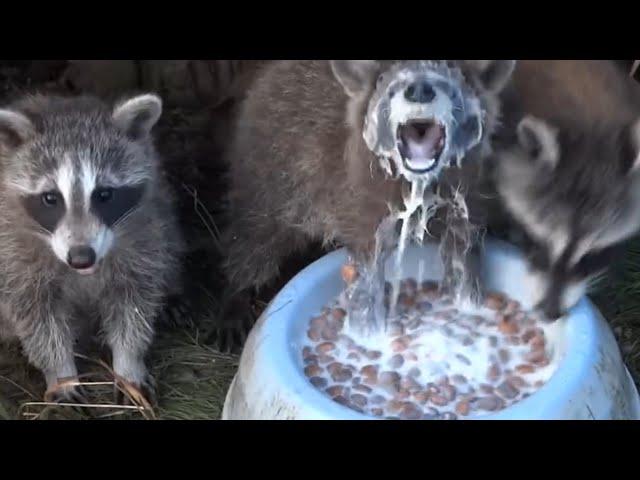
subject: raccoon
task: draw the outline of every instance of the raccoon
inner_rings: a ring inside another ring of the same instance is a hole
[[[625,241],[638,232],[640,221],[640,87],[611,61],[549,61],[519,61],[510,86],[504,93],[504,127],[496,138],[495,187],[509,220],[521,234],[521,245],[526,249],[532,270],[530,290],[534,295],[530,306],[541,310],[550,321],[562,317],[585,293],[590,283],[601,275],[623,249]]]
[[[408,61],[311,61],[273,61],[260,69],[248,91],[237,118],[234,137],[226,156],[231,172],[230,208],[231,224],[226,234],[226,271],[230,301],[225,310],[245,305],[250,291],[268,285],[277,275],[284,259],[291,253],[304,250],[314,238],[328,245],[345,245],[357,259],[366,259],[373,254],[376,228],[389,213],[389,206],[400,206],[402,201],[402,180],[395,178],[399,170],[418,175],[427,173],[436,179],[446,166],[438,159],[456,142],[470,142],[484,128],[483,140],[495,129],[499,110],[498,94],[507,82],[513,68],[513,61],[435,61],[432,66],[445,72],[434,80],[405,75],[416,63]],[[406,113],[429,107],[454,121],[466,105],[458,92],[449,91],[447,76],[461,74],[472,98],[480,103],[478,113],[467,118],[470,129],[464,131],[467,138],[450,138],[441,124],[427,121],[411,122]],[[240,320],[225,312],[215,333],[219,345],[236,346],[242,343],[252,318]],[[399,126],[397,139],[387,138],[379,127],[382,121]],[[400,81],[392,83],[391,72],[400,72]],[[486,151],[488,142],[484,141],[474,151]],[[384,156],[398,146],[394,158]]]
[[[95,97],[63,97],[39,95],[25,97],[0,110],[0,309],[5,336],[19,340],[29,361],[43,373],[55,400],[82,400],[82,392],[73,387],[55,388],[61,380],[78,375],[73,352],[85,332],[97,329],[112,352],[113,370],[118,377],[141,388],[151,397],[154,390],[143,359],[154,335],[154,322],[168,295],[179,293],[180,257],[183,243],[175,215],[173,196],[161,174],[150,131],[161,115],[162,101],[156,95],[146,94],[127,99],[111,108]]]

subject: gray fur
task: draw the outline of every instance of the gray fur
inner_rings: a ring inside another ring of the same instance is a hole
[[[594,256],[620,245],[640,230],[640,178],[636,169],[640,145],[634,132],[640,118],[640,88],[608,61],[520,61],[515,71],[511,88],[506,91],[505,116],[509,118],[500,141],[496,161],[496,185],[504,207],[529,238],[533,272],[538,284],[534,292],[540,297],[533,303],[544,309],[550,318],[556,318],[574,305],[586,288],[587,283],[605,270],[606,262],[593,262]]]
[[[179,288],[179,256],[182,250],[182,239],[177,226],[172,193],[159,171],[159,163],[149,131],[159,116],[160,100],[153,96],[137,97],[129,110],[121,104],[112,115],[112,108],[91,97],[66,98],[47,96],[29,96],[6,107],[6,111],[17,112],[30,120],[34,133],[18,144],[3,142],[0,158],[0,299],[5,334],[19,339],[30,362],[45,373],[49,389],[64,376],[75,374],[74,343],[89,329],[98,328],[113,352],[115,373],[138,386],[146,384],[147,376],[143,360],[154,334],[154,322],[169,293]],[[26,213],[21,199],[26,193],[37,192],[44,181],[48,189],[55,180],[54,174],[63,162],[68,162],[75,173],[89,166],[97,173],[97,184],[127,185],[133,182],[146,182],[147,188],[138,205],[108,229],[75,197],[78,204],[68,207],[61,224],[74,233],[81,229],[91,232],[98,228],[111,233],[113,240],[93,275],[80,275],[53,252],[50,245],[51,233],[45,231]]]

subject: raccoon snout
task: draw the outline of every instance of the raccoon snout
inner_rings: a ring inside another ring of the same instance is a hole
[[[409,85],[404,92],[404,96],[407,101],[415,103],[431,103],[436,95],[435,91],[431,85],[425,80],[420,80]]]
[[[74,246],[69,249],[67,256],[67,263],[73,268],[81,270],[90,268],[96,263],[96,252],[89,246]]]

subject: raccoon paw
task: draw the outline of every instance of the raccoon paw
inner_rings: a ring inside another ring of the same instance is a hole
[[[206,340],[222,353],[240,354],[250,331],[256,319],[251,307],[250,296],[243,294],[224,304],[213,321],[210,332]]]
[[[192,306],[186,297],[176,295],[168,298],[166,306],[161,312],[159,316],[159,323],[171,327],[185,327],[192,326],[194,322],[192,315]]]
[[[115,403],[119,405],[132,405],[139,406],[150,409],[157,406],[156,387],[155,379],[148,373],[144,380],[139,384],[127,381],[123,378],[117,378],[115,383],[114,390]]]
[[[75,378],[68,378],[64,379],[60,379],[57,384],[49,387],[44,396],[45,402],[56,403],[83,404],[88,403],[86,390],[80,385],[76,385],[77,379]]]

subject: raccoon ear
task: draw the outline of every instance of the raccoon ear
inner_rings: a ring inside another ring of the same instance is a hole
[[[531,116],[527,116],[519,122],[517,129],[517,135],[520,146],[537,162],[543,162],[552,168],[556,167],[559,157],[559,147],[557,137],[557,130],[542,120]]]
[[[150,131],[157,122],[162,112],[162,101],[158,96],[150,94],[146,94],[134,97],[119,104],[114,108],[112,116],[113,120],[117,127],[123,131],[128,137],[134,140],[140,139],[148,135]]]
[[[355,97],[365,92],[372,86],[379,68],[379,63],[374,60],[331,60],[330,62],[333,74],[338,81],[350,97]]]
[[[35,134],[35,128],[32,122],[26,116],[21,113],[10,110],[0,109],[0,150],[13,149],[18,147],[25,142]]]
[[[489,92],[498,93],[504,89],[512,75],[516,65],[516,60],[465,60],[469,65],[478,71],[479,75],[479,79],[483,87]]]

